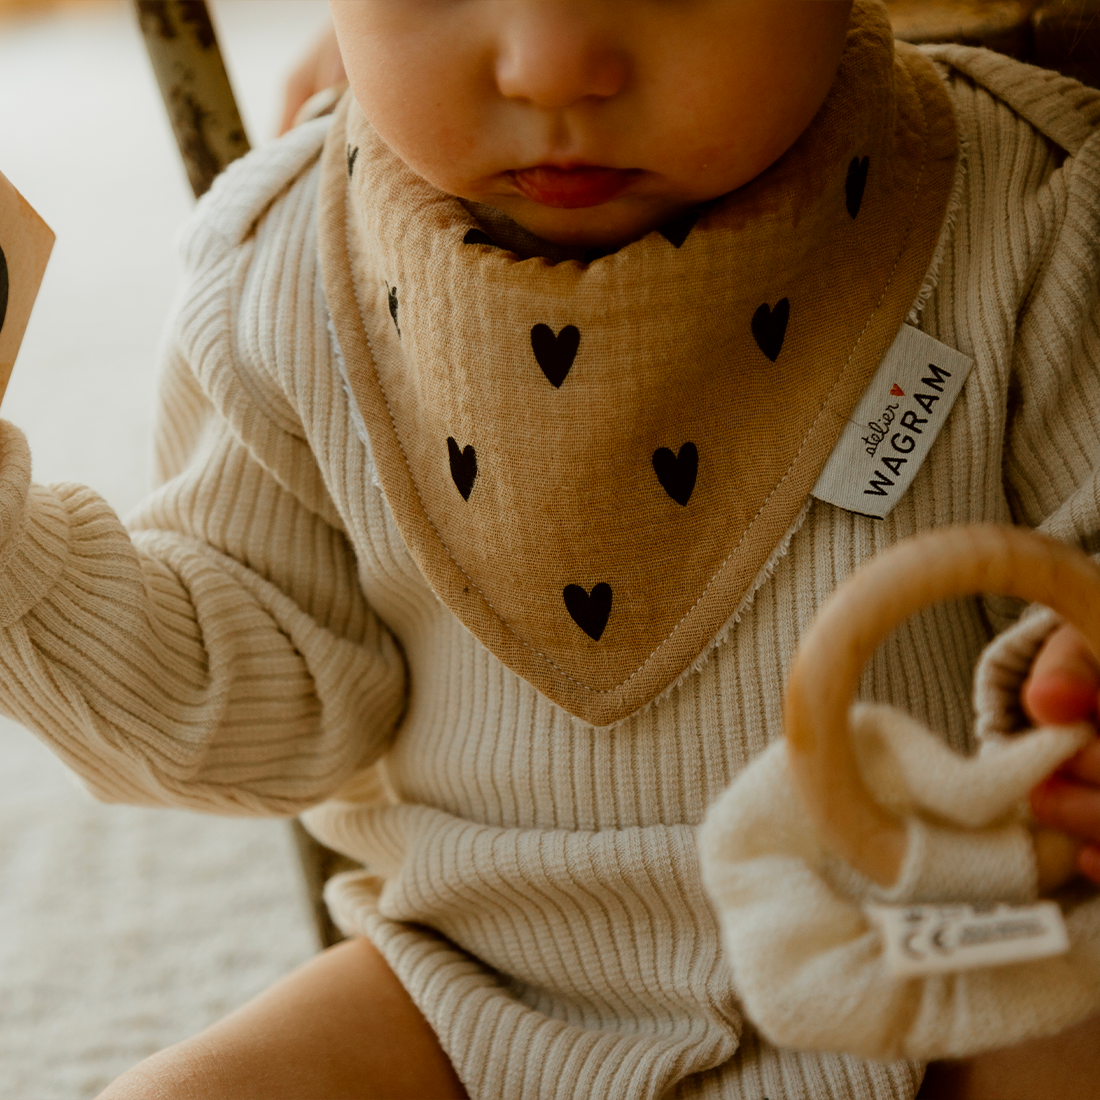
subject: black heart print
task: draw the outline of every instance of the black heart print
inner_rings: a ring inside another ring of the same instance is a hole
[[[612,602],[612,589],[607,583],[601,582],[595,585],[589,594],[583,587],[573,584],[567,585],[563,591],[563,598],[570,615],[581,629],[595,641],[599,640],[606,626],[610,613]]]
[[[463,244],[478,244],[496,247],[496,243],[488,234],[481,230],[476,228],[471,228],[466,233],[463,239]]]
[[[349,178],[351,177],[353,172],[354,166],[359,152],[359,148],[357,145],[354,149],[349,145],[347,148],[347,165]]]
[[[678,249],[683,245],[695,225],[706,209],[704,206],[696,206],[657,228],[657,232]]]
[[[532,328],[530,337],[532,347],[537,361],[546,377],[555,388],[560,388],[573,365],[579,347],[580,333],[575,325],[567,325],[556,335],[548,325],[540,323]]]
[[[2,331],[5,318],[8,301],[9,291],[9,283],[8,268],[5,255],[0,247],[0,331]]]
[[[396,287],[389,287],[387,284],[388,296],[388,306],[398,337],[402,336],[398,319],[398,296]]]
[[[694,443],[688,442],[681,447],[678,455],[668,448],[663,447],[656,450],[652,457],[653,468],[661,485],[672,499],[682,506],[686,506],[692,494],[696,482],[698,465],[698,452]]]
[[[752,332],[760,349],[769,360],[776,362],[782,348],[789,319],[790,307],[788,298],[783,298],[772,308],[766,303],[760,306],[754,314],[751,323]]]
[[[678,249],[683,245],[690,233],[702,216],[708,212],[716,205],[718,200],[712,200],[697,205],[658,227],[656,231]]]
[[[468,445],[462,450],[453,437],[448,437],[447,441],[451,474],[455,484],[464,500],[469,499],[477,474],[477,462],[475,449],[472,445]]]
[[[869,165],[869,157],[865,156],[861,159],[853,157],[848,169],[846,184],[846,206],[851,217],[855,219],[859,212],[867,180]]]

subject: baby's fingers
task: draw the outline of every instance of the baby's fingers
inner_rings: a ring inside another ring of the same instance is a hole
[[[1085,845],[1078,854],[1077,861],[1079,870],[1087,877],[1095,883],[1100,884],[1100,846],[1094,845]]]
[[[1068,623],[1054,631],[1040,649],[1022,690],[1022,703],[1027,714],[1035,724],[1065,724],[1094,718],[1097,713],[1097,701],[1100,690],[1100,668],[1078,631]]]
[[[1059,831],[1085,841],[1077,856],[1077,868],[1089,879],[1100,885],[1100,790],[1093,786],[1070,779],[1059,773],[1034,788],[1031,794],[1032,812],[1038,823],[1047,828]]]
[[[1100,844],[1100,789],[1067,777],[1061,773],[1057,773],[1035,787],[1031,793],[1031,807],[1036,820],[1045,827],[1074,835],[1090,842]]]
[[[1100,792],[1100,737],[1093,740],[1057,770],[1061,777],[1078,781],[1084,784],[1090,784]]]

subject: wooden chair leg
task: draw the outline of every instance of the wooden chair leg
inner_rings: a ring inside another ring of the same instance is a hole
[[[345,870],[356,869],[359,865],[321,844],[306,831],[301,822],[295,819],[290,824],[298,854],[302,874],[301,878],[321,948],[330,947],[346,938],[332,921],[323,898],[324,885],[333,875]]]
[[[206,192],[217,175],[234,160],[248,152],[249,145],[205,0],[133,0],[138,22],[190,182],[196,199]],[[325,882],[336,872],[356,866],[351,861],[320,844],[296,820],[291,823],[303,884],[322,949],[345,939],[330,919],[322,894]]]
[[[205,0],[133,0],[139,24],[195,197],[203,195],[214,179],[229,163],[249,151],[249,144],[228,77]]]

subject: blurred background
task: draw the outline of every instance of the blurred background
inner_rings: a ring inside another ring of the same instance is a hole
[[[0,718],[0,1100],[85,1100],[144,1056],[194,1033],[246,1000],[318,949],[292,836],[283,822],[218,819],[172,811],[99,806],[30,734]],[[29,434],[37,481],[78,480],[96,487],[123,516],[148,489],[148,435],[156,382],[157,346],[176,286],[175,232],[194,202],[130,4],[121,0],[0,0],[0,168],[54,229],[58,240],[2,409]],[[985,45],[1100,86],[1100,0],[888,0],[896,34],[916,42],[955,41]],[[286,79],[328,21],[325,0],[212,0],[211,11],[251,144],[272,140],[281,116]]]
[[[1094,87],[1100,87],[1100,0],[886,0],[897,37],[917,43],[947,42],[952,41],[989,48],[1042,67],[1058,71]]]
[[[84,1100],[139,1059],[200,1029],[264,988],[316,950],[315,928],[303,897],[294,845],[284,822],[229,819],[96,804],[32,735],[0,718],[0,1098],[6,1100]],[[30,436],[36,481],[77,480],[94,486],[124,515],[148,488],[148,434],[156,380],[157,345],[176,287],[175,233],[194,202],[130,5],[118,0],[82,0],[49,6],[0,0],[0,168],[55,231],[58,240],[1,411]],[[211,9],[252,144],[272,139],[282,110],[284,80],[328,19],[324,0],[215,0]]]

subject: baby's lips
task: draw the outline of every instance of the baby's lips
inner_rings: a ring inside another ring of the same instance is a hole
[[[509,173],[516,186],[524,196],[542,205],[558,208],[571,209],[595,206],[611,200],[623,191],[638,175],[638,171],[589,165],[565,166],[541,165],[525,169],[515,170]]]

